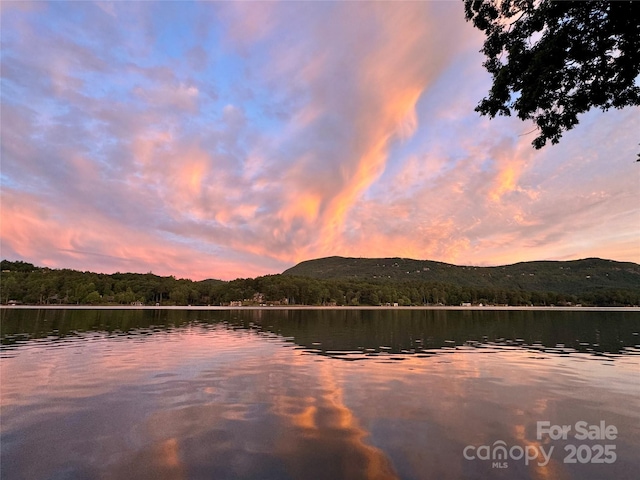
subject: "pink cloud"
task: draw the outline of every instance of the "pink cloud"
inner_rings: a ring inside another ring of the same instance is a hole
[[[38,258],[43,266],[55,268],[76,268],[84,270],[87,265],[100,272],[111,273],[117,271],[152,272],[162,275],[174,275],[178,277],[195,279],[214,278],[230,279],[248,275],[247,271],[260,271],[265,275],[274,267],[257,259],[251,262],[242,263],[176,241],[163,240],[156,231],[147,231],[144,227],[127,226],[103,216],[89,208],[78,207],[75,211],[70,209],[60,210],[54,205],[46,205],[40,197],[3,188],[2,203],[2,227],[0,238],[4,256],[27,259]]]
[[[417,101],[459,47],[443,48],[442,23],[455,25],[464,39],[465,31],[448,20],[449,10],[417,3],[392,7],[383,3],[371,8],[356,4],[343,4],[329,12],[320,12],[323,21],[318,21],[307,8],[287,8],[286,13],[273,19],[273,11],[261,11],[267,18],[258,23],[272,27],[261,32],[261,40],[267,38],[273,62],[265,66],[268,82],[274,83],[286,78],[292,87],[289,94],[296,95],[301,88],[306,99],[292,118],[295,123],[289,125],[278,142],[290,150],[301,148],[301,154],[292,159],[292,164],[277,181],[276,193],[285,192],[276,202],[279,214],[265,219],[269,223],[278,223],[271,235],[288,240],[275,248],[282,258],[295,261],[325,252],[339,240],[353,205],[364,192],[384,172],[391,144],[411,137],[418,126],[415,109]],[[274,35],[286,28],[277,21],[292,25],[295,16],[294,36],[304,29],[305,36],[295,44]],[[306,149],[299,144],[308,141]],[[242,23],[235,30],[242,31]]]
[[[531,150],[527,124],[515,119],[482,119],[472,110],[491,84],[478,53],[483,37],[464,21],[461,2],[345,3],[232,3],[196,5],[198,34],[175,44],[173,55],[163,55],[163,21],[177,13],[164,4],[148,9],[141,4],[67,5],[74,12],[95,23],[95,37],[65,17],[38,29],[36,21],[56,12],[9,12],[16,20],[4,31],[2,124],[3,186],[3,255],[56,266],[76,266],[81,269],[154,271],[196,278],[246,276],[277,272],[298,261],[327,255],[406,256],[472,264],[491,264],[531,259],[596,255],[638,262],[637,168],[625,158],[635,158],[637,109],[586,115],[579,127],[565,136],[561,145],[538,151]],[[140,22],[142,27],[127,35],[120,22]]]
[[[383,201],[361,200],[354,209],[355,214],[350,220],[351,235],[345,236],[341,249],[351,254],[371,248],[371,242],[375,245],[374,251],[392,251],[399,255],[420,258],[435,258],[455,263],[492,265],[539,259],[571,259],[595,256],[638,262],[640,255],[640,225],[636,203],[638,196],[633,163],[622,159],[632,158],[633,146],[623,134],[611,145],[612,127],[629,122],[631,112],[621,112],[585,128],[595,148],[587,150],[590,160],[581,155],[572,156],[573,146],[570,142],[538,153],[530,149],[526,137],[513,143],[497,136],[487,145],[482,145],[491,137],[480,137],[464,144],[469,156],[452,166],[447,160],[432,154],[410,157],[394,178],[385,181],[392,185]],[[610,150],[621,153],[615,162],[617,166],[604,172],[600,166]],[[593,167],[602,173],[596,175],[588,172]],[[608,147],[599,150],[600,141]],[[628,172],[621,178],[619,171]]]

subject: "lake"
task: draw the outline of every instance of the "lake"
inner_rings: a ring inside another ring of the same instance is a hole
[[[487,479],[633,479],[640,470],[640,311],[387,309],[217,309],[1,309],[1,479]]]

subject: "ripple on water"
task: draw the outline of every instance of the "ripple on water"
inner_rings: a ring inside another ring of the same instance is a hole
[[[303,473],[342,452],[387,458],[403,468],[401,478],[440,478],[434,464],[460,465],[460,447],[485,434],[487,440],[536,441],[533,426],[538,419],[566,423],[577,417],[605,419],[625,430],[618,444],[620,471],[637,471],[638,461],[623,454],[638,449],[637,435],[631,427],[639,409],[637,378],[640,350],[637,337],[620,326],[619,340],[612,341],[599,323],[574,334],[575,322],[504,321],[454,320],[439,322],[423,312],[398,314],[398,323],[382,316],[380,321],[356,312],[333,318],[324,327],[321,319],[295,319],[296,313],[270,314],[264,322],[237,311],[234,319],[164,322],[168,327],[124,325],[114,329],[106,313],[101,320],[111,331],[75,328],[30,334],[15,331],[3,337],[3,438],[20,438],[20,443],[3,442],[3,470],[5,457],[12,478],[28,478],[29,469],[38,468],[42,478],[52,478],[60,465],[72,464],[100,471],[109,478],[137,463],[163,473],[168,461],[189,470],[244,463],[247,452],[264,452],[254,467],[268,477],[273,465],[300,465]],[[460,478],[463,472],[457,470],[449,478]]]

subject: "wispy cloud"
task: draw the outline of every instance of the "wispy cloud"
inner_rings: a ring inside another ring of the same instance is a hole
[[[326,255],[388,256],[399,255],[476,264],[491,264],[533,259],[599,256],[639,262],[638,171],[633,161],[639,119],[636,109],[585,115],[580,126],[567,134],[560,145],[533,152],[526,133],[530,126],[513,119],[480,119],[472,109],[488,89],[490,80],[481,67],[481,35],[464,22],[461,2],[344,3],[298,2],[187,4],[181,9],[170,3],[38,3],[27,9],[15,1],[2,4],[2,255],[51,266],[87,269],[149,271],[195,278],[249,276],[280,271],[299,260]]]

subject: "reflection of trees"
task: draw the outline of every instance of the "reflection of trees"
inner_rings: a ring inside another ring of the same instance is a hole
[[[500,311],[478,310],[319,309],[298,309],[214,310],[210,311],[149,309],[129,310],[2,309],[2,344],[8,345],[34,338],[53,336],[62,337],[92,331],[101,331],[113,334],[123,333],[136,334],[183,327],[189,324],[209,325],[223,323],[232,328],[241,328],[280,335],[301,346],[321,354],[331,351],[379,351],[381,346],[390,353],[415,353],[423,350],[447,348],[468,344],[481,346],[489,342],[506,344],[528,348],[552,348],[562,343],[566,348],[587,351],[619,353],[625,347],[636,346],[640,314],[636,312],[553,311],[511,310]]]
[[[455,310],[397,310],[393,309],[351,310],[292,310],[282,311],[266,310],[253,313],[247,312],[236,321],[246,326],[253,322],[259,325],[261,329],[289,338],[297,344],[322,353],[329,351],[379,350],[380,346],[389,347],[389,353],[418,352],[424,349],[437,349],[468,344],[501,343],[528,348],[532,346],[555,347],[559,344],[581,350],[591,349],[596,352],[620,352],[623,347],[636,345],[636,338],[633,334],[638,328],[640,316],[637,312],[600,312],[511,310],[507,311]]]
[[[50,422],[33,422],[40,431],[13,448],[30,454],[23,464],[31,468],[39,445],[59,444],[62,461],[75,467],[77,457],[87,464],[86,476],[117,478],[395,478],[390,458],[401,476],[460,478],[469,472],[460,461],[463,445],[478,442],[473,432],[483,432],[482,442],[513,438],[523,445],[529,436],[509,430],[514,425],[527,425],[539,418],[564,418],[578,409],[595,413],[601,404],[592,402],[611,385],[584,385],[584,379],[560,374],[553,382],[531,382],[524,377],[532,373],[553,375],[559,362],[541,363],[537,371],[530,362],[519,364],[529,353],[516,351],[509,367],[490,355],[460,354],[453,362],[423,361],[415,355],[403,365],[344,363],[325,357],[304,355],[285,345],[285,340],[325,353],[331,348],[357,349],[368,345],[400,347],[451,340],[456,344],[471,338],[539,339],[552,345],[567,334],[576,339],[610,328],[602,343],[618,338],[628,343],[638,325],[638,314],[571,312],[505,312],[386,310],[245,310],[221,311],[151,310],[2,310],[2,334],[34,336],[87,334],[86,351],[92,349],[93,332],[128,332],[120,341],[111,343],[108,356],[66,354],[59,364],[24,350],[38,374],[56,387],[50,397],[23,393],[42,390],[42,382],[8,375],[24,392],[13,399],[34,398],[50,412],[60,399],[60,393],[89,380],[88,388],[72,388],[77,393]],[[575,386],[597,392],[579,402],[579,393],[567,394]],[[629,397],[611,394],[623,399],[629,421],[634,419]],[[85,376],[68,375],[86,360]],[[220,331],[222,335],[197,335],[199,329]],[[79,442],[88,444],[85,455],[76,455]],[[532,414],[540,398],[545,400],[543,409]],[[102,347],[111,341],[101,335]]]

